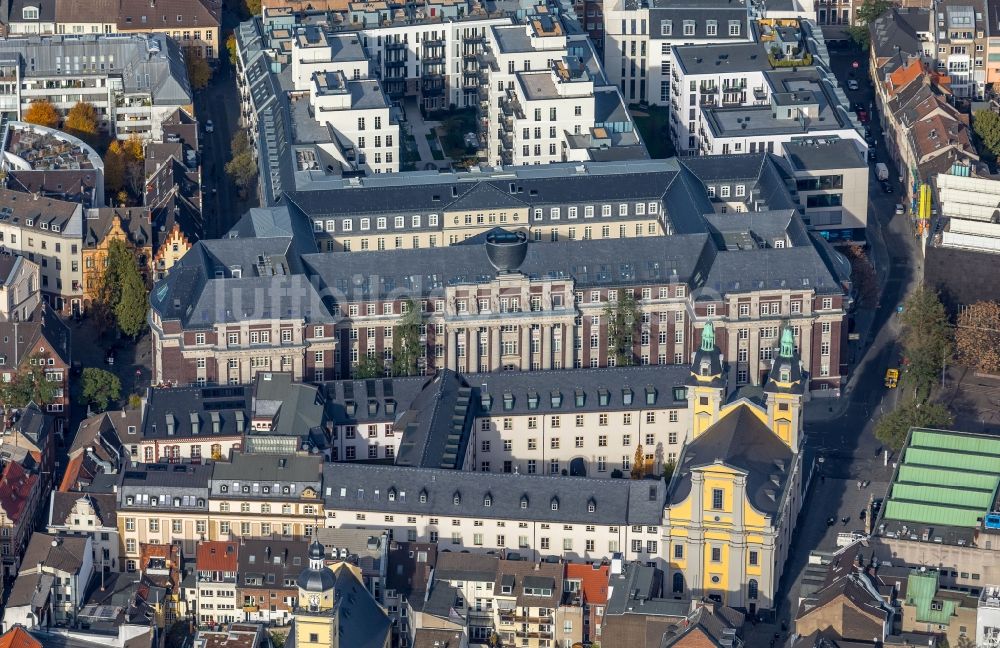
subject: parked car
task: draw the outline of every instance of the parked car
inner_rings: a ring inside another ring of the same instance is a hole
[[[877,153],[875,149],[871,147],[868,151],[868,159],[873,162],[877,160]]]
[[[856,79],[849,79],[847,85],[849,90],[856,91],[859,89],[859,85]]]
[[[895,214],[898,215],[903,215],[905,212],[904,206],[901,204],[896,204],[895,209]]]
[[[113,348],[107,352],[106,360],[106,364],[112,366],[115,364],[116,352]]]
[[[882,182],[882,186],[884,193],[888,194],[892,194],[893,192],[893,188],[891,184],[887,181],[883,181],[885,182]]]
[[[214,125],[212,120],[207,120],[205,123],[204,129],[206,133],[213,133],[214,131]]]

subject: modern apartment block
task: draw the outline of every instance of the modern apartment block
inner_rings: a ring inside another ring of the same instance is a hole
[[[774,30],[785,35],[786,42],[769,41],[721,46],[678,46],[673,49],[671,104],[671,134],[680,155],[713,155],[762,151],[780,153],[781,143],[808,140],[850,139],[866,150],[867,146],[847,98],[821,60],[816,47],[807,47],[811,23],[790,21],[797,25]],[[801,62],[801,68],[787,65],[795,61]],[[778,57],[768,48],[777,48],[781,53]]]
[[[604,66],[610,80],[619,86],[626,103],[647,103],[655,105],[669,105],[674,61],[672,49],[677,44],[709,45],[752,41],[750,4],[715,0],[687,0],[680,2],[657,0],[606,0],[603,7],[604,25]]]
[[[318,11],[301,14],[275,9],[238,27],[238,76],[243,104],[242,116],[262,162],[261,194],[264,204],[275,204],[283,192],[312,189],[334,179],[399,171],[402,158],[399,124],[404,121],[403,103],[423,113],[460,109],[476,110],[476,126],[467,135],[475,138],[479,161],[492,165],[524,165],[568,161],[642,159],[648,156],[618,90],[607,81],[596,53],[571,16],[559,3],[535,6],[529,11],[487,11],[461,1],[415,9],[391,9],[387,6],[353,4],[342,14]]]
[[[520,232],[499,229],[448,247],[352,252],[306,252],[314,245],[311,234],[298,234],[254,239],[255,254],[239,237],[198,243],[154,290],[151,299],[155,381],[184,385],[195,383],[242,384],[261,371],[291,370],[296,379],[319,381],[350,376],[362,356],[393,360],[393,331],[410,306],[421,310],[419,373],[444,368],[470,372],[613,366],[617,362],[609,341],[607,312],[626,290],[637,300],[644,334],[634,334],[631,352],[635,364],[685,364],[690,358],[693,333],[709,319],[721,318],[720,347],[736,367],[739,384],[758,384],[770,366],[771,346],[783,321],[795,326],[805,364],[815,375],[809,388],[835,394],[844,373],[841,351],[850,301],[849,264],[824,242],[813,239],[795,214],[758,212],[752,225],[719,215],[711,223],[699,217],[701,232],[614,240],[571,240],[539,244]],[[628,214],[649,203],[609,203],[606,211]],[[530,346],[537,335],[538,351]]]
[[[89,145],[78,138],[58,130],[24,122],[11,121],[7,123],[3,136],[3,159],[0,165],[11,178],[7,186],[13,188],[23,188],[31,192],[37,191],[51,197],[67,200],[76,197],[88,207],[99,207],[105,205],[104,188],[104,164],[99,154]]]
[[[50,100],[62,115],[80,100],[94,105],[101,120],[100,127],[109,134],[121,138],[135,134],[144,139],[160,139],[163,120],[181,106],[189,110],[193,102],[182,53],[178,45],[163,35],[90,35],[76,36],[11,37],[0,40],[0,64],[4,69],[3,100],[0,104],[0,112],[8,119],[20,120],[32,101],[43,99]]]

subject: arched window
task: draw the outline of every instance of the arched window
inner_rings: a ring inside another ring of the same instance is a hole
[[[675,572],[673,576],[673,593],[683,593],[684,589],[684,578],[682,572]]]
[[[748,598],[751,600],[756,600],[758,597],[758,582],[754,579],[750,579],[748,583]]]

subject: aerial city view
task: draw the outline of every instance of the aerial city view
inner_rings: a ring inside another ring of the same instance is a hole
[[[1000,648],[1000,0],[0,0],[0,648]]]

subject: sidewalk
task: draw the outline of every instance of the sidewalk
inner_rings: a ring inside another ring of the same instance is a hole
[[[836,420],[843,416],[850,404],[850,396],[862,367],[874,340],[872,333],[877,307],[875,308],[865,308],[859,307],[854,316],[855,331],[858,335],[858,342],[848,345],[849,358],[849,378],[843,389],[839,398],[814,398],[806,403],[804,409],[804,423]],[[867,228],[871,253],[870,258],[879,281],[877,304],[883,295],[891,273],[891,260],[882,230],[883,226],[875,214],[875,205],[869,200],[870,224],[874,218],[877,226]]]

